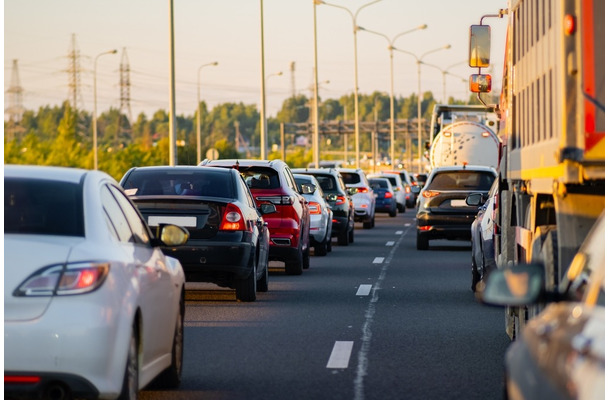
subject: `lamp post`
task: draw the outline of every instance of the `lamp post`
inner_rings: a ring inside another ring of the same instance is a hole
[[[99,54],[95,57],[94,62],[94,83],[93,87],[94,93],[94,99],[93,122],[93,137],[94,159],[94,170],[98,170],[98,156],[97,133],[97,79],[96,81],[97,62],[98,58],[104,55],[109,54],[116,54],[118,50],[114,49]]]
[[[407,54],[413,56],[416,60],[418,71],[417,70],[418,76],[418,159],[418,172],[421,173],[422,171],[422,135],[421,112],[421,67],[422,61],[425,56],[435,52],[451,48],[451,45],[448,44],[444,46],[436,49],[434,49],[424,53],[419,57],[418,57],[413,53],[403,50],[395,48],[393,49],[399,52]]]
[[[440,71],[442,73],[443,79],[443,104],[447,104],[446,89],[446,76],[449,75],[456,77],[463,80],[464,79],[460,76],[453,74],[451,74],[448,70],[453,67],[460,65],[467,65],[467,61],[462,61],[464,62],[457,63],[450,66],[444,69],[432,64],[422,62],[422,64],[436,69]]]
[[[260,18],[261,62],[261,110],[260,117],[261,133],[260,144],[261,150],[260,152],[261,156],[261,160],[265,160],[267,157],[267,132],[266,109],[265,75],[264,52],[264,31],[263,8],[263,0],[260,0]]]
[[[359,139],[359,123],[358,80],[357,55],[357,32],[359,28],[356,23],[356,20],[359,12],[364,8],[382,0],[375,0],[365,4],[358,8],[355,13],[345,7],[339,5],[328,3],[322,0],[314,0],[315,4],[322,4],[342,9],[348,12],[352,19],[352,23],[354,39],[354,74],[355,78],[354,89],[354,115],[355,137],[356,167],[359,168],[360,164]]]
[[[265,146],[267,146],[268,138],[268,127],[267,116],[265,113],[263,124],[264,124],[265,140]],[[271,77],[276,76],[282,76],[284,72],[280,71],[279,72],[266,76],[265,81],[265,87],[267,82]],[[265,147],[264,152],[265,158],[261,157],[263,160],[267,158],[267,147]],[[261,154],[262,156],[263,152],[261,149]],[[266,98],[265,101],[266,103]]]
[[[395,158],[394,154],[395,140],[395,128],[394,93],[393,54],[394,49],[393,45],[396,39],[402,36],[419,30],[423,30],[427,28],[427,24],[423,24],[417,27],[398,34],[392,39],[381,33],[369,30],[359,26],[359,29],[385,38],[387,40],[390,57],[390,128],[390,156],[392,168],[394,167]]]
[[[197,94],[198,98],[197,105],[197,137],[196,141],[197,145],[197,164],[201,163],[201,107],[200,84],[200,74],[203,67],[210,66],[214,66],[218,65],[218,62],[213,62],[204,64],[199,67],[197,77]]]

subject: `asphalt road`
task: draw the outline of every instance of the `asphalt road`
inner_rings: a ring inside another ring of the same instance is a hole
[[[431,241],[429,251],[417,251],[415,245],[414,210],[408,210],[394,218],[379,214],[374,229],[366,230],[358,223],[354,242],[346,247],[335,245],[327,257],[311,257],[311,267],[300,276],[286,276],[281,268],[272,269],[268,293],[260,293],[255,303],[237,303],[233,292],[208,284],[188,284],[183,379],[179,391],[144,390],[140,395],[145,399],[210,399],[215,400],[298,399],[408,399],[502,399],[502,362],[509,340],[504,331],[504,310],[478,305],[470,289],[470,243],[462,241]],[[282,263],[271,263],[280,268]]]

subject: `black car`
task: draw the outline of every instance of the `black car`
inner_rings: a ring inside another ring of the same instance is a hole
[[[354,208],[351,196],[355,191],[355,189],[348,189],[345,185],[340,173],[335,169],[331,168],[325,169],[292,169],[293,173],[313,175],[317,179],[326,196],[326,199],[333,212],[333,219],[332,236],[337,238],[339,245],[346,246],[354,241]]]
[[[428,250],[430,239],[446,239],[471,240],[471,226],[478,212],[478,207],[468,205],[465,200],[470,194],[477,193],[486,194],[491,187],[497,175],[496,171],[491,167],[463,165],[465,166],[455,166],[439,167],[432,170],[417,200],[417,211],[416,215],[417,231],[417,237],[416,246],[418,250]]]
[[[275,206],[270,203],[261,204],[258,208],[244,180],[236,169],[204,168],[192,166],[159,166],[151,167],[132,168],[125,174],[120,183],[135,204],[153,232],[163,223],[172,223],[187,228],[191,236],[182,247],[162,247],[163,252],[178,259],[182,265],[188,282],[211,282],[223,287],[235,288],[238,301],[256,301],[256,291],[263,292],[268,290],[269,231],[261,215],[275,212]]]

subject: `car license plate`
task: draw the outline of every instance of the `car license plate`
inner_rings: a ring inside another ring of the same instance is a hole
[[[148,216],[148,222],[149,226],[157,226],[162,223],[167,224],[173,224],[178,225],[184,227],[196,227],[197,222],[197,218],[194,216]]]
[[[463,199],[452,199],[450,203],[452,207],[466,207],[467,205],[465,200]]]

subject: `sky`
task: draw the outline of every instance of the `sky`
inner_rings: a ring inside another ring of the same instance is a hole
[[[198,98],[208,103],[208,109],[225,102],[261,105],[261,14],[264,28],[264,62],[267,115],[275,115],[284,101],[293,94],[311,96],[314,79],[314,31],[317,31],[317,48],[319,95],[322,101],[353,93],[356,80],[355,69],[356,64],[359,94],[370,94],[377,91],[389,94],[391,87],[389,40],[396,38],[393,47],[410,53],[394,51],[394,93],[396,97],[407,97],[417,92],[418,82],[416,57],[433,66],[421,65],[421,92],[432,91],[436,100],[443,100],[443,70],[447,71],[445,95],[465,100],[469,95],[464,79],[478,70],[467,67],[469,25],[478,24],[482,14],[495,14],[507,5],[505,0],[382,0],[370,5],[371,0],[329,0],[316,8],[317,22],[314,26],[314,0],[264,0],[261,13],[261,0],[173,0],[176,104],[176,115],[194,116]],[[98,115],[111,107],[120,108],[120,64],[129,66],[129,104],[133,120],[142,112],[150,118],[158,109],[169,110],[170,74],[170,0],[4,0],[4,108],[9,107],[10,100],[6,92],[16,81],[22,88],[23,107],[33,110],[46,105],[59,105],[70,97],[69,81],[70,53],[74,49],[79,56],[78,107],[92,112],[94,105],[94,60],[99,54],[115,49],[118,53],[99,56],[95,75]],[[501,78],[506,27],[506,19],[490,18],[484,21],[492,27],[492,69],[484,72],[491,73],[497,88]],[[366,30],[380,33],[386,37],[360,30],[357,34],[357,64],[355,55],[352,14],[356,16],[356,24]],[[424,24],[427,29],[399,35]],[[452,48],[435,51],[448,44]]]

